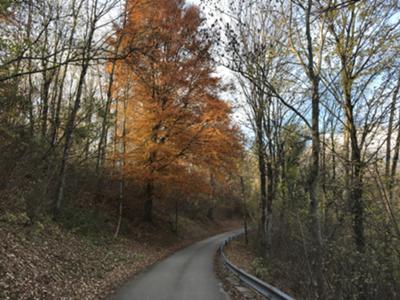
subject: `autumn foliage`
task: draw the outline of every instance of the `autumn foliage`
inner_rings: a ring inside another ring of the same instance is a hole
[[[231,106],[220,99],[219,94],[224,88],[216,74],[210,55],[211,42],[199,31],[203,21],[197,7],[187,5],[181,0],[139,1],[128,1],[126,25],[118,33],[122,38],[122,51],[131,53],[117,65],[115,90],[119,100],[117,118],[124,120],[124,130],[120,130],[124,143],[124,174],[142,184],[145,198],[145,218],[150,221],[153,202],[165,199],[165,195],[175,191],[189,191],[193,194],[206,195],[212,193],[210,176],[217,179],[221,185],[230,173],[235,170],[235,161],[241,150],[239,131],[231,122]]]

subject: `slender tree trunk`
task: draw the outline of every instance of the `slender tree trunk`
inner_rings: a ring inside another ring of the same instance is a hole
[[[117,238],[119,235],[122,222],[123,210],[124,188],[125,190],[124,182],[122,179],[119,184],[120,184],[119,189],[119,200],[118,217],[117,226],[114,234],[114,238]]]
[[[210,200],[210,207],[208,208],[207,217],[208,219],[213,220],[214,220],[214,211],[215,207],[216,187],[215,179],[213,174],[211,170],[209,170],[210,176],[211,195]]]
[[[364,252],[365,245],[364,230],[364,207],[362,197],[363,188],[362,173],[361,151],[358,144],[357,133],[357,129],[355,124],[351,94],[351,80],[347,72],[343,71],[343,78],[342,78],[345,94],[345,110],[347,129],[349,132],[351,153],[350,168],[351,171],[350,176],[350,193],[349,198],[353,216],[353,229],[355,238],[355,242],[357,249],[360,253]]]
[[[331,135],[331,147],[332,151],[331,155],[332,171],[332,181],[335,182],[336,180],[336,143],[334,137],[334,130],[332,130]]]
[[[118,220],[116,230],[114,236],[118,237],[122,221],[123,211],[123,205],[125,193],[125,167],[126,145],[126,129],[127,107],[127,102],[124,98],[123,109],[122,132],[120,143],[120,147],[119,168],[120,168],[119,173],[119,201]]]
[[[323,245],[321,231],[320,217],[318,196],[319,176],[319,159],[320,149],[319,126],[319,80],[314,78],[312,86],[312,149],[311,166],[309,178],[310,213],[311,221],[312,235],[315,247],[314,256],[314,268],[317,282],[318,298],[320,299],[324,299],[325,292],[324,288],[325,288],[322,265],[323,257],[322,248],[323,250]]]
[[[256,131],[257,129],[257,148],[258,164],[260,183],[260,196],[261,218],[260,230],[261,236],[262,244],[264,248],[266,248],[267,242],[267,200],[266,179],[267,175],[266,174],[266,165],[264,151],[264,142],[262,120],[262,116],[260,115],[257,118]],[[257,113],[261,114],[261,112]]]
[[[49,118],[50,122],[50,126],[48,134],[49,138],[49,143],[52,148],[53,144],[53,138],[54,124],[56,116],[57,106],[57,102],[59,89],[61,72],[62,71],[62,67],[60,66],[59,68],[55,70],[54,86],[53,87],[52,92],[52,96],[50,100],[50,114]]]
[[[151,180],[147,183],[146,190],[146,199],[144,203],[144,220],[151,223],[153,218],[152,217],[153,202],[154,192],[154,184],[152,180]]]
[[[321,224],[322,222],[321,229],[322,233],[326,232],[325,231],[325,226],[327,222],[327,212],[326,207],[327,209],[326,200],[328,195],[327,194],[327,166],[326,159],[327,161],[326,154],[326,143],[327,145],[326,136],[326,127],[324,123],[323,133],[322,136],[321,159],[321,164],[320,162],[321,168],[321,180],[322,194],[320,203],[321,211]]]
[[[90,126],[90,125],[92,121],[93,108],[94,104],[93,103],[94,93],[95,95],[94,91],[89,91],[89,97],[87,97],[87,102],[86,107],[87,105],[86,120],[86,126]],[[84,152],[85,160],[86,161],[89,159],[90,153],[91,136],[87,134]]]
[[[365,248],[364,225],[364,206],[362,198],[363,192],[362,169],[361,155],[359,147],[357,143],[356,136],[356,130],[354,124],[351,128],[352,152],[352,172],[351,191],[351,195],[352,206],[354,218],[354,228],[355,240],[357,249],[360,253],[364,253]]]
[[[111,106],[113,98],[113,93],[114,79],[117,62],[117,57],[119,53],[121,44],[123,40],[123,34],[120,34],[116,43],[114,49],[112,60],[111,70],[109,76],[106,99],[106,105],[103,119],[101,132],[100,139],[98,147],[98,154],[96,166],[96,173],[99,173],[100,168],[104,162],[105,154],[106,156],[107,139],[109,127],[108,122],[109,113]],[[125,12],[123,16],[123,23],[121,27],[124,28],[126,24],[127,20],[127,16],[126,14],[127,8],[125,8]]]
[[[104,157],[106,152],[107,141],[108,127],[108,117],[112,102],[112,92],[114,81],[114,77],[117,60],[113,58],[112,64],[111,71],[109,75],[109,79],[107,91],[106,105],[104,113],[100,137],[100,141],[99,141],[97,153],[98,153],[96,165],[96,173],[99,173],[99,170],[103,162]],[[113,56],[118,56],[119,47],[122,40],[121,37],[116,45],[116,49]]]
[[[240,180],[242,199],[242,214],[244,230],[245,240],[246,246],[248,243],[248,230],[247,217],[248,213],[247,208],[247,202],[245,188],[244,180],[242,176],[240,176]]]
[[[55,114],[53,124],[51,135],[51,147],[55,146],[57,142],[57,136],[61,123],[60,115],[62,106],[62,100],[64,95],[64,91],[65,83],[68,71],[69,65],[68,61],[70,60],[72,54],[72,50],[76,29],[78,21],[78,14],[82,5],[83,1],[76,7],[76,0],[73,0],[72,9],[73,7],[73,23],[71,31],[69,37],[66,58],[66,63],[64,67],[63,74],[59,86],[58,93],[55,110]],[[61,72],[61,67],[60,70]]]
[[[57,218],[57,215],[60,213],[62,201],[63,201],[65,184],[66,180],[66,170],[68,159],[69,161],[70,150],[72,143],[72,137],[77,113],[80,107],[82,88],[86,74],[87,70],[87,66],[85,63],[81,72],[80,79],[78,85],[78,89],[77,94],[75,99],[75,103],[69,118],[65,132],[65,140],[62,157],[60,171],[60,177],[58,191],[54,211],[54,218]]]
[[[279,144],[278,153],[280,164],[279,168],[280,170],[280,176],[279,174],[280,179],[282,198],[283,203],[280,215],[281,220],[282,222],[285,218],[286,212],[291,206],[292,199],[291,199],[289,191],[286,166],[285,151],[285,146],[283,142]]]
[[[311,114],[312,119],[311,126],[312,143],[311,166],[308,185],[310,201],[311,232],[315,249],[314,254],[314,260],[313,265],[316,279],[318,296],[319,299],[325,299],[325,285],[323,275],[323,252],[323,245],[321,231],[320,217],[318,196],[320,164],[319,158],[320,154],[320,134],[319,130],[320,100],[319,88],[320,80],[314,69],[314,60],[313,45],[311,31],[311,18],[312,0],[308,0],[306,11],[306,25],[307,53],[308,62],[307,66],[308,74],[311,84]]]
[[[34,126],[35,122],[34,117],[34,106],[32,94],[33,94],[33,89],[32,74],[28,74],[28,79],[29,89],[28,94],[29,116],[30,132],[33,137],[34,134]],[[31,39],[32,21],[32,0],[28,0],[28,12],[27,33],[27,39],[29,43]],[[30,58],[28,61],[28,70],[32,72],[32,61]],[[30,44],[28,53],[31,58],[32,56],[32,47]]]
[[[89,67],[91,49],[93,37],[96,27],[96,21],[92,20],[93,23],[90,26],[89,32],[88,39],[86,43],[82,60],[82,67],[77,87],[77,90],[73,107],[68,120],[65,131],[65,141],[64,145],[62,158],[61,162],[59,180],[57,196],[55,201],[54,208],[53,216],[56,220],[61,210],[61,206],[63,201],[66,178],[66,169],[70,154],[71,147],[72,143],[72,137],[74,129],[76,117],[80,106],[82,93],[86,75]],[[93,4],[97,6],[97,1]]]
[[[44,88],[45,92],[47,88],[47,99],[48,105],[46,114],[48,114],[46,122],[42,124],[42,134],[43,138],[47,138],[51,149],[53,146],[53,132],[55,117],[57,109],[57,103],[56,98],[57,100],[59,90],[58,89],[60,73],[62,68],[60,65],[59,67],[53,70],[46,74],[49,78],[48,78]],[[55,48],[57,49],[59,45],[61,38],[58,34],[55,41]],[[57,63],[57,56],[58,55],[54,54],[52,64],[54,67]],[[54,93],[50,94],[50,87],[53,82],[53,92]],[[59,11],[57,14],[57,18],[59,18]],[[58,32],[58,25],[56,25],[56,29]],[[50,123],[50,128],[48,128],[48,123]]]
[[[151,177],[148,182],[146,188],[146,199],[144,203],[144,220],[151,223],[153,220],[153,215],[152,217],[153,212],[154,188],[154,169],[153,164],[156,160],[157,153],[155,151],[151,151],[149,155],[150,175]],[[157,132],[158,128],[162,125],[159,123],[153,127],[151,140],[155,143],[157,143]]]
[[[48,114],[49,110],[49,90],[51,82],[50,76],[48,76],[47,72],[43,72],[43,84],[41,96],[43,104],[41,116],[42,117],[41,124],[41,132],[42,138],[45,138],[47,133]]]
[[[64,68],[62,77],[60,83],[58,93],[57,100],[55,104],[55,111],[53,124],[52,128],[51,139],[51,145],[53,148],[56,144],[57,140],[57,134],[60,127],[61,120],[60,122],[61,105],[63,97],[63,91],[67,73],[68,65],[68,63]]]
[[[394,118],[396,109],[397,99],[400,87],[400,74],[398,78],[397,84],[393,93],[392,100],[390,107],[390,113],[389,117],[388,130],[386,144],[386,153],[385,170],[385,174],[386,178],[390,181],[389,176],[390,178],[391,160],[391,155],[392,149],[391,149]]]
[[[268,149],[268,154],[265,159],[266,163],[267,187],[266,185],[267,193],[266,218],[267,237],[266,241],[267,253],[271,249],[272,241],[272,216],[273,204],[275,197],[275,184],[276,182],[274,174],[274,165],[276,165],[274,158],[273,140],[272,136],[271,119],[271,107],[272,103],[270,98],[268,96],[266,104],[266,111],[264,115],[264,119],[263,123],[267,141]]]
[[[344,128],[343,129],[343,135],[344,141],[343,139],[344,157],[344,168],[345,176],[344,180],[345,182],[344,184],[343,197],[347,206],[351,207],[350,195],[351,185],[351,153],[350,148],[351,150],[350,143],[350,125],[346,119]]]
[[[320,112],[319,103],[319,78],[314,71],[314,64],[310,24],[312,0],[308,0],[308,5],[306,17],[306,23],[308,54],[308,75],[311,81],[312,97],[312,122],[311,126],[312,142],[312,160],[309,181],[310,209],[310,214],[312,218],[314,237],[318,245],[322,246],[322,240],[320,227],[318,194],[319,176],[319,162],[320,148],[319,125],[319,116]]]
[[[48,26],[46,26],[45,33],[45,38],[44,45],[42,52],[42,67],[44,71],[42,73],[41,99],[42,103],[41,120],[41,135],[43,139],[46,137],[47,131],[47,127],[49,107],[49,91],[52,80],[52,77],[46,69],[48,68],[48,63],[47,58],[44,57],[47,55],[48,33]]]

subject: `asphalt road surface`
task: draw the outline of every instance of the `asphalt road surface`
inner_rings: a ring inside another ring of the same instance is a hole
[[[212,237],[194,244],[178,252],[156,264],[127,283],[109,297],[109,300],[210,300],[225,300],[229,299],[228,295],[223,291],[222,286],[214,273],[213,260],[218,247],[225,238],[233,234],[235,232],[229,232]]]

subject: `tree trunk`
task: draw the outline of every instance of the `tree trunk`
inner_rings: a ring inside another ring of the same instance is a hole
[[[364,236],[364,210],[362,196],[363,189],[362,174],[361,150],[358,144],[357,131],[354,118],[352,101],[351,96],[351,81],[348,74],[344,72],[344,78],[342,78],[345,94],[345,110],[347,129],[349,133],[351,153],[350,168],[351,172],[350,177],[350,201],[353,217],[353,229],[355,238],[355,242],[357,249],[360,253],[364,252],[365,245]]]
[[[51,139],[51,145],[53,148],[56,144],[57,140],[57,134],[60,126],[61,120],[60,122],[61,105],[63,94],[64,86],[66,78],[68,66],[68,64],[67,63],[64,69],[59,88],[58,92],[57,101],[55,104],[55,111],[53,124],[52,128]]]
[[[125,167],[126,145],[126,130],[127,108],[127,101],[128,100],[124,99],[123,106],[122,134],[120,143],[119,158],[119,202],[118,219],[116,231],[114,237],[118,237],[122,221],[123,209],[123,205],[125,193]]]
[[[248,243],[248,230],[247,217],[248,213],[247,208],[247,201],[246,197],[244,181],[242,176],[240,176],[241,191],[242,197],[242,214],[244,230],[245,240],[246,246]]]
[[[274,196],[274,189],[273,170],[270,156],[267,160],[266,164],[267,176],[267,198],[266,217],[267,237],[266,242],[267,242],[266,246],[268,252],[270,250],[272,242],[272,211]]]
[[[144,203],[144,220],[151,223],[153,221],[152,218],[153,201],[154,193],[154,184],[152,180],[148,182],[146,188],[146,199]]]
[[[82,60],[82,67],[77,88],[74,105],[70,114],[65,131],[65,140],[62,158],[61,162],[59,180],[57,196],[54,204],[53,217],[56,220],[61,210],[61,206],[63,201],[66,178],[66,173],[67,163],[69,159],[71,144],[72,146],[72,137],[74,129],[76,117],[80,106],[82,93],[86,75],[89,67],[90,59],[90,54],[93,37],[95,29],[95,20],[91,26],[88,38],[84,52]]]
[[[29,74],[28,77],[29,90],[28,95],[29,115],[30,133],[33,137],[34,133],[35,122],[34,117],[34,105],[32,97],[33,91],[33,89],[32,74]],[[30,43],[31,36],[32,24],[32,0],[28,0],[28,12],[27,33],[27,39]],[[30,58],[28,61],[28,71],[31,72],[32,70],[32,61]],[[29,46],[28,56],[32,57],[32,46]]]
[[[48,28],[47,25],[44,33],[45,37],[44,46],[42,50],[42,62],[41,60],[43,70],[42,75],[42,80],[43,82],[41,88],[41,99],[42,103],[41,120],[41,135],[43,139],[46,137],[47,131],[47,127],[49,107],[49,91],[53,76],[46,70],[48,67],[48,62],[46,57],[45,59],[47,49],[48,41]],[[54,59],[56,59],[56,55],[54,55]]]
[[[122,224],[123,206],[124,193],[125,187],[124,181],[122,178],[119,183],[119,200],[118,217],[117,226],[114,234],[114,238],[117,238],[120,232],[121,224]]]
[[[49,113],[49,90],[51,82],[51,76],[48,76],[47,71],[44,71],[42,75],[43,77],[43,83],[41,95],[42,100],[43,104],[41,116],[41,132],[42,138],[45,138],[47,133],[48,111]],[[44,68],[48,67],[46,65]]]
[[[386,152],[385,171],[385,175],[388,180],[389,181],[391,165],[391,147],[392,137],[394,118],[395,113],[396,109],[397,97],[399,92],[400,86],[400,74],[398,78],[397,84],[393,93],[392,100],[390,107],[390,113],[389,117],[388,130],[386,144]]]
[[[358,162],[354,167],[354,177],[352,183],[352,188],[351,197],[353,205],[354,225],[355,242],[357,249],[360,253],[364,253],[365,249],[364,224],[364,207],[362,198],[363,192],[361,168]]]
[[[214,220],[214,211],[216,203],[215,204],[216,190],[216,184],[214,176],[211,170],[212,169],[209,169],[210,179],[210,184],[211,188],[210,207],[208,208],[207,217],[208,219],[213,220]]]
[[[273,204],[275,197],[275,185],[276,181],[274,175],[274,164],[276,167],[276,160],[274,163],[274,156],[273,141],[271,125],[271,108],[272,102],[269,96],[266,103],[266,111],[263,115],[264,119],[263,118],[264,131],[266,135],[267,142],[268,148],[268,154],[265,159],[266,160],[267,192],[266,218],[266,224],[267,236],[266,243],[267,253],[271,249],[272,241],[272,216]]]
[[[70,60],[74,39],[76,29],[78,20],[78,13],[83,2],[83,0],[78,7],[73,6],[73,25],[69,36],[67,52],[66,59],[66,63],[64,68],[62,77],[58,91],[57,101],[56,104],[55,113],[51,135],[51,147],[55,147],[57,140],[57,134],[61,124],[60,117],[64,88],[68,70],[69,65],[68,61]]]
[[[264,142],[262,121],[262,117],[258,115],[257,120],[256,128],[257,132],[257,148],[258,164],[260,183],[260,198],[261,216],[261,220],[260,229],[262,244],[265,248],[267,244],[267,201],[266,178],[266,165],[264,151]]]
[[[87,98],[87,102],[86,104],[87,108],[86,117],[86,126],[90,126],[91,122],[92,122],[93,106],[94,106],[93,101],[94,96],[95,92],[94,93],[91,89],[89,92],[90,93]],[[86,138],[84,153],[85,161],[88,161],[90,154],[91,137],[89,133]],[[93,87],[89,88],[92,89],[92,88]]]
[[[123,40],[123,36],[124,35],[120,34],[116,43],[113,54],[112,61],[111,71],[109,75],[108,88],[107,86],[106,104],[102,126],[99,144],[98,147],[98,155],[96,165],[96,173],[99,173],[100,168],[104,162],[105,156],[106,155],[107,139],[109,127],[108,122],[108,118],[113,98],[113,93],[112,93],[114,82],[115,71],[117,62],[117,57],[119,53],[120,47]],[[126,7],[125,12],[123,16],[123,23],[121,27],[124,28],[127,22]]]
[[[311,232],[314,245],[314,257],[313,266],[317,285],[318,299],[325,299],[325,287],[323,275],[323,270],[322,266],[323,262],[323,255],[322,251],[323,247],[321,231],[318,196],[319,176],[319,164],[320,146],[319,125],[320,103],[319,86],[320,80],[314,69],[314,62],[313,45],[311,33],[311,18],[312,0],[308,0],[308,4],[306,10],[306,27],[307,49],[308,62],[307,66],[308,74],[311,84],[311,102],[312,118],[311,127],[312,143],[311,166],[308,184],[308,189],[310,201]]]
[[[112,90],[114,82],[114,75],[117,61],[114,57],[113,60],[108,84],[107,93],[106,105],[101,129],[100,140],[98,146],[98,153],[96,165],[96,173],[99,173],[99,170],[103,162],[106,150],[107,143],[108,125],[108,117],[112,101]],[[122,38],[119,38],[114,54],[114,56],[117,56],[119,51],[119,47],[122,41]]]

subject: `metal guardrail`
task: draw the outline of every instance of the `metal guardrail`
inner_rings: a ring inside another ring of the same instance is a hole
[[[224,263],[231,272],[237,276],[243,282],[248,286],[260,294],[264,296],[270,300],[295,300],[295,299],[286,294],[278,289],[279,288],[274,287],[267,283],[249,274],[243,270],[239,268],[230,262],[227,258],[224,252],[224,247],[231,241],[239,237],[245,233],[241,232],[234,235],[225,240],[223,244],[220,247],[220,253]]]

